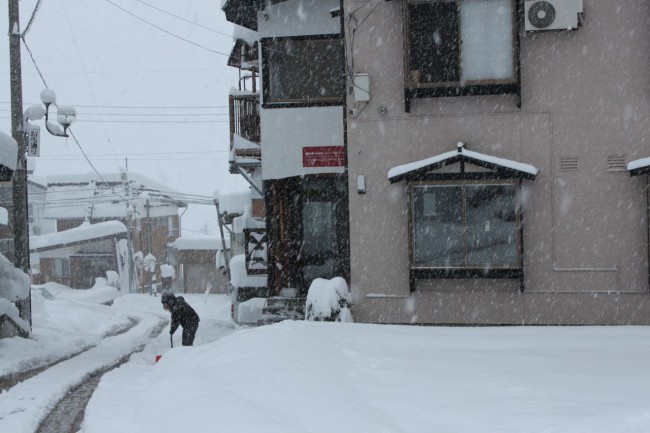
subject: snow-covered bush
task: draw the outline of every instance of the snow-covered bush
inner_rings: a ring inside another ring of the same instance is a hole
[[[306,302],[306,307],[305,320],[314,321],[328,321],[351,322],[353,321],[350,309],[350,293],[346,281],[341,277],[336,277],[330,280],[318,278],[313,281],[309,289]]]

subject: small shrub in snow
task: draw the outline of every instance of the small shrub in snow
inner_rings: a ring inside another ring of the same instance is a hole
[[[347,284],[343,278],[338,277],[328,280],[319,278],[314,280],[309,289],[306,304],[305,320],[314,321],[331,321],[352,322],[352,316],[349,308],[350,304],[350,295]]]

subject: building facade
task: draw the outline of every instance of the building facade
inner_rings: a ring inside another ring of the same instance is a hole
[[[247,36],[238,40],[229,63],[255,75],[259,72],[260,90],[247,92],[240,88],[231,91],[231,172],[238,172],[248,179],[253,189],[253,217],[266,217],[269,296],[277,295],[285,288],[297,289],[298,296],[305,297],[312,279],[349,275],[348,209],[345,140],[345,84],[344,43],[341,17],[339,0],[238,1],[228,0],[223,9],[229,21],[247,29]],[[253,126],[259,118],[259,130]]]
[[[260,74],[261,91],[256,94],[261,129],[256,147],[234,138],[233,165],[251,163],[244,171],[264,199],[268,238],[268,283],[270,296],[283,288],[298,287],[304,294],[313,278],[344,277],[351,285],[355,321],[381,323],[497,325],[506,324],[650,324],[650,296],[648,203],[650,80],[646,67],[650,62],[650,7],[644,2],[501,0],[420,0],[244,1],[228,0],[223,7],[229,20],[257,33],[245,43],[257,50],[258,64],[240,47],[239,63]],[[249,160],[244,149],[255,149],[255,161]]]
[[[351,275],[355,320],[386,323],[472,324],[649,324],[650,318],[648,259],[648,176],[630,176],[629,162],[650,156],[650,77],[646,71],[650,58],[650,15],[647,2],[570,1],[460,0],[344,1],[349,86],[359,81],[368,94],[347,93],[347,135],[350,200]],[[539,12],[551,4],[554,17]]]

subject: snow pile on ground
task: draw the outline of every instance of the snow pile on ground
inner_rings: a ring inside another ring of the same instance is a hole
[[[32,293],[32,331],[31,338],[14,337],[0,340],[0,377],[15,372],[41,367],[53,361],[84,350],[100,341],[103,337],[120,329],[124,329],[130,325],[130,321],[127,315],[122,314],[109,307],[92,303],[56,298],[52,300],[46,300],[40,290],[36,289]],[[51,282],[45,286],[51,286]],[[68,291],[77,291],[72,289]]]
[[[31,280],[29,276],[14,266],[4,255],[0,254],[0,281],[2,282],[0,285],[0,297],[12,302],[27,298],[29,294]]]
[[[59,298],[47,299],[35,289],[33,339],[13,338],[0,340],[0,376],[16,370],[21,362],[28,369],[45,360],[71,354],[85,345],[96,344],[94,348],[0,394],[0,430],[14,433],[33,432],[38,421],[71,385],[78,383],[92,370],[147,342],[143,351],[133,354],[128,362],[103,377],[86,410],[82,433],[136,432],[143,433],[230,431],[241,433],[401,432],[416,433],[646,433],[650,424],[648,360],[650,356],[650,327],[425,327],[294,321],[253,328],[237,328],[230,320],[230,301],[226,295],[183,295],[202,318],[193,347],[180,347],[180,331],[173,336],[174,348],[170,350],[169,314],[161,308],[160,298],[138,293],[117,297],[111,307]],[[134,327],[124,333],[119,332],[135,322]]]
[[[306,320],[325,321],[337,321],[352,322],[352,317],[348,307],[350,300],[350,293],[346,281],[339,276],[329,280],[320,278],[315,279],[310,286],[306,301]]]
[[[242,433],[369,432],[448,433],[525,433],[633,433],[646,432],[650,421],[647,402],[650,397],[650,374],[648,370],[650,327],[534,327],[468,328],[422,327],[291,321],[243,330],[212,343],[191,348],[183,347],[171,349],[156,366],[126,365],[104,376],[87,409],[82,433],[112,433],[119,431],[146,433],[198,432],[215,430]]]
[[[73,289],[61,284],[49,282],[35,288],[44,289],[55,298],[68,300],[88,302],[98,304],[109,303],[120,295],[119,290],[108,283],[107,279],[100,277],[95,279],[95,285],[89,289]]]

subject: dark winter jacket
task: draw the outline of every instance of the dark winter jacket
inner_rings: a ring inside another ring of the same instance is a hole
[[[175,298],[173,305],[171,305],[171,322],[170,333],[173,334],[180,324],[184,330],[197,328],[200,320],[198,315],[195,311],[184,299],[185,298],[179,296]]]

